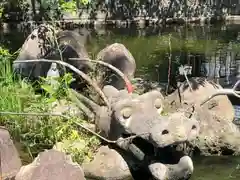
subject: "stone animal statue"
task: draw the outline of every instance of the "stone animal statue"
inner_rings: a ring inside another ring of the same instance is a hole
[[[189,106],[194,106],[194,110],[193,117],[199,121],[200,125],[200,130],[198,138],[192,142],[192,144],[198,152],[204,155],[224,155],[239,154],[240,150],[240,145],[239,141],[240,135],[239,127],[233,123],[234,117],[234,111],[233,107],[231,103],[226,95],[220,95],[213,98],[201,106],[202,102],[208,97],[212,95],[217,93],[222,87],[214,82],[208,81],[204,78],[193,78],[189,80],[191,88],[187,82],[182,83],[179,89],[179,91],[177,90],[172,94],[165,98],[165,111],[167,111],[171,114],[181,109],[185,109],[191,107]],[[181,103],[179,100],[179,93],[181,98]]]
[[[154,152],[162,152],[167,151],[170,146],[188,141],[196,138],[199,130],[197,121],[189,116],[189,113],[183,112],[179,112],[168,117],[161,115],[162,107],[162,101],[163,97],[161,93],[157,91],[152,91],[139,95],[134,93],[130,94],[125,90],[118,90],[112,86],[108,85],[103,88],[103,91],[109,101],[111,107],[101,106],[98,105],[92,101],[79,95],[77,97],[96,113],[96,118],[95,122],[96,126],[96,132],[99,132],[103,137],[115,142],[115,146],[111,147],[111,146],[100,149],[94,160],[89,164],[84,164],[83,167],[86,177],[92,179],[115,179],[122,179],[131,177],[129,168],[131,169],[136,166],[141,166],[145,172],[148,172],[149,176],[159,180],[168,179],[176,179],[187,178],[193,171],[193,166],[191,158],[180,153],[176,153],[174,165],[168,165],[169,160],[172,157],[165,157],[166,163],[162,163],[161,161],[164,155],[160,158],[156,157]],[[138,137],[128,140],[124,139],[132,136],[136,136]],[[113,156],[117,158],[114,160],[105,160]],[[102,152],[106,157],[101,156]]]

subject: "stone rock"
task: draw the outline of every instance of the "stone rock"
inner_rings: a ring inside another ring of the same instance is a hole
[[[75,180],[85,180],[84,173],[81,167],[76,163],[72,162],[71,158],[63,153],[63,152],[58,151],[51,149],[53,150],[47,150],[43,152],[42,151],[31,164],[22,167],[16,176],[16,180],[44,180],[48,179],[55,180],[64,180],[68,179]]]
[[[85,163],[82,165],[85,175],[86,178],[98,180],[98,179],[107,180],[129,180],[133,179],[130,171],[128,165],[123,158],[117,151],[106,146],[103,146],[99,148],[97,153],[93,161],[89,163]]]
[[[39,80],[39,77],[46,77],[48,73],[52,63],[48,62],[20,62],[18,61],[34,60],[43,58],[45,59],[58,60],[62,60],[69,64],[86,73],[91,68],[91,64],[87,61],[83,60],[72,60],[69,58],[89,58],[88,53],[84,45],[87,38],[87,34],[70,31],[66,30],[62,31],[54,30],[54,28],[48,25],[42,24],[32,31],[25,41],[21,48],[19,55],[14,62],[13,66],[14,72],[20,75],[24,78],[32,80]],[[65,68],[63,68],[58,63],[55,67],[61,77],[67,72],[73,73],[73,79],[76,79],[70,85],[70,87],[79,88],[81,89],[85,85],[82,80],[78,75],[68,68],[67,67],[65,73]],[[54,39],[54,36],[57,40],[57,43]]]
[[[180,85],[180,91],[181,95],[182,103],[177,102],[174,106],[176,106],[169,111],[174,111],[183,109],[186,110],[193,105],[195,105],[194,111],[192,113],[192,117],[199,122],[200,129],[198,137],[194,140],[190,142],[191,146],[192,146],[196,149],[195,153],[208,156],[211,155],[236,155],[240,154],[240,144],[238,140],[240,137],[240,133],[239,128],[233,123],[234,117],[234,110],[232,105],[230,101],[226,95],[220,95],[213,98],[209,101],[201,106],[200,105],[206,98],[217,92],[218,89],[222,89],[221,86],[211,81],[208,81],[204,78],[193,78],[189,80],[193,91],[190,91],[189,85],[186,82]],[[171,102],[178,101],[178,93],[177,91],[165,99],[167,101],[171,104]],[[176,119],[180,119],[177,116]]]
[[[1,162],[0,160],[1,166],[1,170],[3,180],[4,179],[10,178],[8,179],[15,177],[22,165],[19,155],[15,146],[14,145],[9,133],[8,130],[3,127],[0,127],[0,154]]]

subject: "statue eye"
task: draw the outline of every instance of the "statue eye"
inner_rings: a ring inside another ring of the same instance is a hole
[[[124,119],[127,119],[131,117],[132,113],[132,109],[130,108],[124,108],[121,113]]]
[[[160,109],[162,106],[162,100],[160,99],[156,99],[155,102],[154,106],[158,109]]]

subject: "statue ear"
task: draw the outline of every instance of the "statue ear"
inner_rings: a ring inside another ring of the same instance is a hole
[[[114,87],[110,85],[105,85],[107,86],[104,86],[103,90],[102,90],[104,94],[105,94],[108,99],[118,96],[119,92],[119,90]]]

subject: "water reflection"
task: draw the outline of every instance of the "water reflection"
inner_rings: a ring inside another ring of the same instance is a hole
[[[169,57],[171,54],[172,68],[172,74],[175,74],[178,66],[183,64],[192,66],[192,75],[196,76],[203,75],[208,77],[220,79],[221,85],[228,85],[233,83],[236,77],[240,76],[239,55],[238,50],[240,25],[220,25],[216,26],[170,26],[163,29],[158,27],[148,27],[144,29],[139,29],[135,27],[127,28],[107,28],[104,26],[99,26],[94,29],[89,28],[91,40],[87,46],[90,53],[94,56],[102,48],[108,44],[115,42],[120,42],[126,45],[133,54],[136,59],[138,66],[138,75],[145,75],[147,70],[148,77],[154,80],[167,81],[167,72]],[[21,45],[29,32],[34,27],[20,28],[19,25],[12,25],[8,27],[8,31],[1,31],[0,42],[12,51],[16,51]],[[78,27],[73,30],[79,31]],[[172,34],[171,38],[169,38],[169,34]]]

